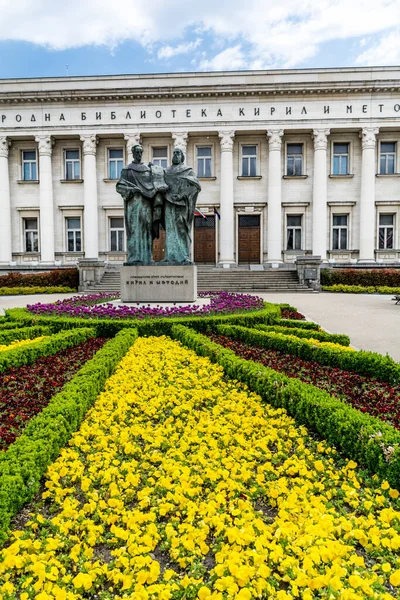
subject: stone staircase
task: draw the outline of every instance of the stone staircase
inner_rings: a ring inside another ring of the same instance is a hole
[[[296,270],[287,268],[275,269],[268,268],[264,270],[251,270],[247,267],[236,267],[228,269],[224,269],[219,267],[205,266],[198,266],[198,291],[217,291],[221,290],[233,292],[262,292],[266,293],[277,292],[291,292],[289,293],[313,292],[307,286],[299,284]],[[115,268],[112,270],[106,270],[100,283],[91,288],[90,293],[97,292],[120,292],[120,270]]]

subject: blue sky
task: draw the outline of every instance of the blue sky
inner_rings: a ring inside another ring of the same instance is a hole
[[[218,3],[213,0],[168,0],[148,0],[144,2],[121,0],[111,3],[107,0],[70,0],[68,4],[49,0],[21,0],[17,3],[0,0],[0,78],[65,76],[196,71],[390,65],[400,65],[400,0],[322,0],[318,2],[306,0],[300,3],[296,0],[233,0]]]

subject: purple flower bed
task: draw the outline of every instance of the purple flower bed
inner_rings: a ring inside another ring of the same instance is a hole
[[[206,306],[193,305],[168,307],[144,305],[128,306],[118,306],[108,303],[104,303],[105,299],[116,298],[110,294],[100,294],[75,297],[54,303],[48,304],[39,303],[27,306],[29,312],[39,315],[50,315],[71,317],[104,318],[135,318],[139,319],[161,317],[188,316],[199,316],[259,310],[263,308],[265,302],[259,297],[245,294],[222,292],[203,292],[198,295],[204,297],[210,296],[210,304]],[[97,305],[96,302],[104,302]]]

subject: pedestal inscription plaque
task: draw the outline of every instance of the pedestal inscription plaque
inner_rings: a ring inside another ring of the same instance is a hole
[[[127,265],[122,267],[121,272],[121,300],[124,302],[194,302],[197,298],[197,267],[194,265],[187,265],[183,266],[179,265],[141,266]]]

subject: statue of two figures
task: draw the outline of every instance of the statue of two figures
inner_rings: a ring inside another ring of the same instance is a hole
[[[184,164],[184,152],[179,148],[174,149],[171,167],[164,169],[151,163],[147,165],[142,162],[143,147],[139,144],[132,147],[133,162],[123,169],[116,187],[117,191],[124,199],[125,220],[127,235],[127,265],[153,265],[152,248],[154,239],[159,237],[160,225],[165,229],[165,256],[161,264],[190,264],[191,232],[197,197],[201,189],[199,182],[192,169]]]

